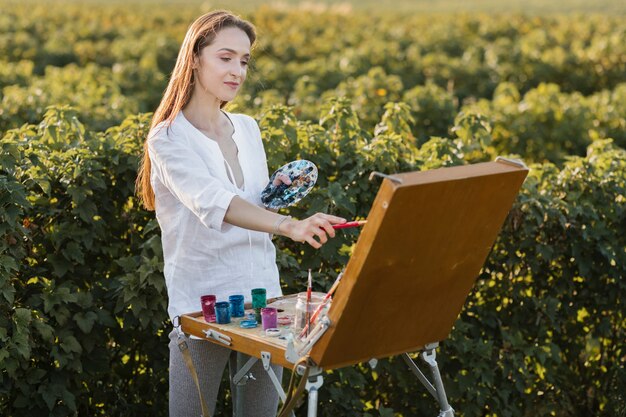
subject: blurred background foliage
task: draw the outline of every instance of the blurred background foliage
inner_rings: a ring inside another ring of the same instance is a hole
[[[300,205],[284,212],[300,218],[321,210],[350,218],[365,218],[379,186],[366,180],[371,171],[392,172],[429,169],[492,160],[498,155],[521,157],[532,169],[450,337],[441,344],[439,359],[450,401],[460,416],[626,416],[625,208],[626,168],[626,9],[621,2],[455,1],[397,1],[392,8],[370,1],[334,4],[282,2],[265,5],[251,0],[229,3],[122,1],[3,2],[0,17],[0,233],[0,413],[4,415],[96,416],[167,415],[167,315],[159,231],[153,214],[142,210],[133,192],[138,159],[153,111],[161,97],[188,24],[211,7],[227,6],[256,23],[260,35],[247,83],[229,110],[251,114],[260,122],[271,171],[296,157],[314,160],[322,174],[313,192]],[[437,414],[438,408],[400,359],[382,359],[374,371],[364,364],[327,373],[321,395],[320,415],[412,416]],[[277,237],[282,283],[287,294],[303,290],[306,269],[313,268],[316,290],[326,290],[348,258],[359,232],[349,229],[318,251]],[[224,391],[217,413],[230,412],[229,394]]]

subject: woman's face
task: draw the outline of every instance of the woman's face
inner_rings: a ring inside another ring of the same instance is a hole
[[[206,94],[220,101],[232,101],[241,87],[246,77],[248,62],[250,58],[250,40],[244,31],[235,27],[228,27],[219,31],[212,43],[201,50],[198,56],[194,57],[194,66],[196,81],[196,93],[199,87],[200,94]]]

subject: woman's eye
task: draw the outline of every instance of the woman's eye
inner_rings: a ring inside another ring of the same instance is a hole
[[[241,64],[244,66],[248,66],[249,62],[247,61],[241,61]]]
[[[222,57],[221,60],[225,62],[229,62],[231,58],[227,57]]]

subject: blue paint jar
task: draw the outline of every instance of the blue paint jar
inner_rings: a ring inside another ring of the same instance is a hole
[[[230,310],[230,302],[217,302],[215,305],[215,315],[217,324],[226,324],[230,323],[231,319]]]
[[[244,317],[245,314],[244,309],[244,295],[231,295],[229,297],[230,309],[230,313],[231,317]]]

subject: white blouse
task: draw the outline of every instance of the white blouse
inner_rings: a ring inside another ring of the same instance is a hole
[[[218,301],[228,301],[228,295],[243,294],[246,301],[251,301],[251,288],[266,288],[268,298],[281,296],[275,249],[269,234],[245,229],[224,222],[225,213],[232,199],[236,195],[254,204],[261,206],[260,193],[269,181],[267,162],[258,126],[255,120],[246,115],[225,113],[234,125],[233,139],[238,149],[238,158],[243,174],[243,189],[239,189],[229,178],[227,164],[217,142],[208,138],[191,124],[180,111],[171,125],[159,124],[148,135],[148,148],[151,165],[151,182],[155,195],[155,212],[160,227],[164,258],[164,272],[169,299],[168,312],[171,320],[178,315],[201,310],[200,297],[206,294],[215,294]]]

